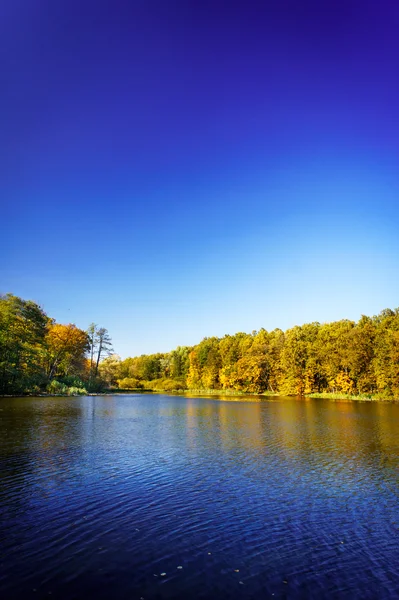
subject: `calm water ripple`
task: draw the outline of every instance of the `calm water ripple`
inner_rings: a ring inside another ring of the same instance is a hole
[[[122,599],[235,598],[348,598],[352,599],[399,598],[399,405],[296,400],[285,398],[233,402],[212,398],[134,395],[109,397],[1,399],[0,422],[0,593],[3,598],[57,598],[70,600],[90,597]]]

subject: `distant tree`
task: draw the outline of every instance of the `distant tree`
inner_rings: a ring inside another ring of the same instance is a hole
[[[107,329],[103,328],[99,328],[97,332],[97,346],[98,344],[97,357],[95,371],[95,375],[97,377],[99,364],[102,357],[111,355],[113,351],[112,342]]]
[[[170,353],[170,375],[172,379],[177,379],[181,378],[185,380],[187,376],[190,362],[189,359],[189,354],[191,350],[189,347],[178,347]]]
[[[99,375],[100,377],[108,387],[116,386],[118,381],[121,377],[121,368],[122,362],[119,356],[113,353],[111,356],[105,358],[99,365]]]
[[[189,367],[187,379],[187,385],[189,389],[201,389],[203,386],[201,376],[201,366],[198,357],[197,351],[195,349],[190,352],[189,357]]]
[[[160,378],[162,371],[162,364],[164,361],[165,355],[160,353],[159,354],[147,355],[143,355],[136,357],[130,362],[128,370],[128,376],[134,378],[145,381],[149,381]]]
[[[90,366],[89,380],[88,385],[91,391],[93,380],[97,378],[98,374],[99,366],[101,359],[112,354],[113,350],[112,346],[112,342],[107,329],[102,327],[98,327],[95,323],[91,323],[87,331],[89,342]]]
[[[91,323],[88,328],[87,333],[89,338],[90,350],[90,379],[91,379],[94,368],[94,357],[96,345],[96,343],[97,325],[95,323]]]

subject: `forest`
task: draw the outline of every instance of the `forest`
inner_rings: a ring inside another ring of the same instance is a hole
[[[122,360],[113,351],[110,336],[105,328],[92,324],[85,331],[72,324],[56,324],[36,303],[8,294],[0,297],[0,394],[47,393],[83,394],[88,392],[140,390],[167,391],[226,392],[304,396],[311,395],[335,395],[339,397],[363,397],[373,399],[399,399],[399,309],[386,309],[376,316],[362,316],[358,322],[345,319],[330,323],[311,323],[293,327],[284,332],[280,328],[269,332],[264,329],[247,333],[205,338],[197,345],[190,347],[179,347],[170,352],[139,356]]]

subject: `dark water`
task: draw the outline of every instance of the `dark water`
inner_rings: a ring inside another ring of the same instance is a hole
[[[163,396],[132,395],[111,397],[2,399],[0,405],[0,591],[2,598],[111,598],[116,599],[277,598],[399,598],[399,405],[279,399],[250,402]]]

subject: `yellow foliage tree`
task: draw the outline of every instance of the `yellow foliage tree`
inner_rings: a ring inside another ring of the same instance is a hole
[[[199,389],[203,387],[201,379],[201,369],[197,354],[194,350],[189,355],[189,360],[190,362],[187,379],[187,387],[190,389]]]
[[[335,379],[330,380],[330,384],[335,391],[346,393],[352,393],[354,390],[354,383],[347,373],[343,372],[339,372]]]
[[[51,324],[48,328],[47,334],[45,338],[45,358],[47,375],[49,382],[56,374],[68,375],[75,366],[82,367],[86,351],[89,347],[89,343],[88,336],[86,332],[78,328],[73,324],[64,325],[60,324]]]

